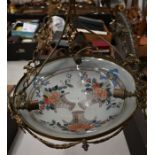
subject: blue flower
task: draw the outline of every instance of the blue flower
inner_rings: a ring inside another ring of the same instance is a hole
[[[113,86],[117,86],[117,81],[119,77],[119,74],[118,69],[112,69],[108,71],[107,74],[107,78],[111,80],[113,81],[111,82],[115,85]]]

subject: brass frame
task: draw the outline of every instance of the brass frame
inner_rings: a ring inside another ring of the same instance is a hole
[[[36,51],[33,53],[36,54],[37,52],[37,56],[34,55],[34,59],[28,63],[29,64],[23,68],[27,70],[27,71],[16,86],[13,97],[13,102],[9,101],[9,108],[11,112],[12,118],[15,119],[19,127],[24,131],[26,131],[43,143],[48,146],[52,148],[61,149],[65,149],[76,145],[82,142],[82,146],[85,151],[87,151],[88,150],[89,144],[95,144],[103,142],[113,137],[122,131],[122,130],[125,126],[130,118],[131,118],[133,114],[121,124],[110,130],[103,133],[92,136],[85,138],[63,138],[51,136],[48,136],[44,134],[37,131],[27,124],[27,123],[19,113],[18,113],[13,105],[15,97],[19,95],[24,97],[26,96],[26,92],[25,91],[29,86],[32,82],[32,79],[30,80],[31,75],[34,75],[34,78],[38,75],[46,63],[53,61],[60,58],[61,57],[54,59],[52,57],[56,51],[57,47],[60,43],[61,39],[58,42],[58,43],[53,50],[50,46],[50,41],[49,43],[48,39],[44,45],[40,45],[42,42],[43,33],[45,28],[48,28],[48,21],[42,28],[38,35],[38,45]],[[136,56],[135,53],[129,53],[125,60],[120,60],[124,64],[121,64],[112,57],[114,56],[102,58],[103,59],[109,60],[115,63],[124,68],[134,77],[136,84],[136,90],[135,94],[131,94],[136,97],[137,97],[137,103],[138,107],[142,109],[145,108],[145,104],[141,104],[146,102],[146,95],[142,101],[141,95],[146,93],[144,88],[145,88],[145,82],[142,81],[137,68],[134,70],[132,70],[131,65],[136,64],[134,65],[139,65],[139,60]],[[75,0],[70,0],[70,1],[68,9],[68,14],[66,20],[66,24],[61,37],[62,38],[63,35],[68,25],[71,26],[70,20],[72,19],[72,15],[76,16]],[[43,135],[41,136],[61,141],[69,142],[71,143],[59,144],[53,144],[46,141],[36,135],[36,134]],[[49,54],[43,63],[40,62],[40,56],[42,55],[42,51],[46,48],[49,49],[50,53]],[[22,80],[26,80],[25,81],[23,85],[23,89],[18,95],[16,92],[19,85],[22,81]],[[71,53],[70,56],[74,58],[74,57],[78,57],[79,58],[86,55],[81,55],[80,51],[75,52],[77,53]],[[116,6],[118,7],[114,9],[114,14],[118,12],[121,13],[125,9],[121,7],[123,6]],[[103,38],[99,37],[105,41],[117,52],[117,49],[110,43]],[[68,36],[72,36],[72,34],[76,32],[76,28],[73,33],[67,32]],[[71,43],[73,42],[73,38],[69,37],[68,38],[69,42]],[[95,55],[89,55],[89,57],[98,57]],[[114,133],[108,137],[104,137],[112,133]],[[144,87],[142,87],[141,88],[141,84],[144,84]],[[49,17],[54,13],[52,12],[51,14],[51,11]],[[93,33],[90,29],[89,32]],[[67,56],[63,56],[62,58],[66,57]],[[98,138],[102,138],[98,140],[97,141]]]

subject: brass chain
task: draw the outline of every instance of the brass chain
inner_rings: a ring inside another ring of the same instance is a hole
[[[36,50],[34,51],[34,55],[33,60],[29,61],[29,62],[25,67],[24,65],[24,69],[26,69],[25,78],[23,83],[23,87],[17,95],[20,99],[21,102],[26,102],[27,96],[26,90],[31,84],[39,74],[48,60],[57,52],[57,48],[60,43],[62,37],[66,31],[68,27],[72,28],[72,29],[74,28],[70,25],[73,17],[72,16],[72,9],[74,9],[76,8],[73,8],[73,4],[70,2],[74,2],[75,5],[75,0],[70,0],[70,1],[67,13],[68,12],[66,19],[66,23],[64,27],[64,29],[59,40],[57,44],[53,49],[51,46],[51,42],[52,38],[51,37],[51,33],[52,33],[50,25],[52,21],[51,20],[51,15],[44,18],[44,21],[42,26],[37,35],[37,40],[38,44]],[[47,57],[41,65],[40,59],[42,55],[45,50],[49,52],[48,56]],[[68,40],[72,41],[70,37],[74,34],[74,30],[73,33],[69,33],[69,31],[67,31],[68,36]],[[39,66],[38,68],[36,67]]]

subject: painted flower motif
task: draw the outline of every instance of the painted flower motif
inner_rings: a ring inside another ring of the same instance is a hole
[[[45,105],[43,104],[39,106],[40,111],[41,110],[44,110],[45,109]]]
[[[108,94],[106,90],[97,86],[93,86],[93,94],[98,98],[103,101],[104,100],[106,100],[108,96]]]
[[[91,83],[91,79],[89,77],[86,81],[87,83]]]
[[[44,103],[48,105],[49,104],[57,104],[59,102],[60,98],[60,96],[61,96],[59,92],[52,92],[48,97],[44,95]]]
[[[93,126],[89,124],[77,123],[69,125],[68,126],[68,130],[75,132],[85,131],[90,129],[94,127]]]
[[[94,83],[92,86],[93,90],[97,88],[101,88],[100,87],[99,83]]]

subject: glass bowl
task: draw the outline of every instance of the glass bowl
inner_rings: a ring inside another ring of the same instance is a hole
[[[23,101],[20,96],[14,95],[13,107],[16,113],[21,116],[24,123],[34,132],[40,135],[57,140],[74,141],[82,139],[93,139],[113,132],[118,129],[131,117],[137,106],[135,96],[130,96],[132,97],[125,96],[125,92],[135,93],[136,88],[134,79],[130,73],[122,67],[110,61],[101,58],[89,57],[82,57],[82,63],[78,66],[74,61],[74,59],[68,57],[50,61],[44,66],[39,75],[34,78],[33,75],[31,77],[33,80],[30,86],[26,90],[26,97]],[[19,94],[23,87],[24,81],[26,81],[26,76],[23,76],[16,88],[14,94]]]

